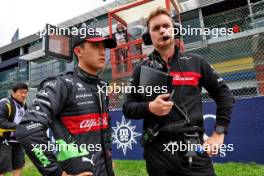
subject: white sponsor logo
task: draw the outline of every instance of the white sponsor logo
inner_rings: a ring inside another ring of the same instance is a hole
[[[47,117],[48,115],[45,113],[34,110],[28,110],[28,112],[33,113],[39,114],[39,115]]]
[[[91,101],[86,101],[88,102],[80,102],[76,104],[78,105],[82,105],[89,104],[93,104],[95,102]]]
[[[70,82],[73,86],[73,82],[72,79],[70,79],[66,78],[65,81],[68,82]]]
[[[194,80],[194,77],[180,77],[180,75],[174,75],[173,80],[182,81],[189,81]]]
[[[193,57],[191,57],[184,56],[179,58],[182,60],[188,60],[192,58]]]
[[[39,91],[38,95],[42,96],[49,97],[49,94],[47,90],[43,90],[43,89]]]
[[[72,82],[72,80],[67,78],[66,77],[65,81],[70,82]]]
[[[108,125],[108,122],[106,117],[102,117],[102,124],[101,123],[101,121],[96,119],[91,119],[83,120],[80,124],[80,128],[84,128],[88,131],[93,127],[101,126],[101,124],[103,126]]]
[[[82,162],[89,162],[94,166],[95,165],[93,161],[94,153],[91,158],[92,159],[90,159],[86,157],[82,157]]]
[[[124,156],[126,155],[127,148],[131,149],[132,151],[132,144],[137,144],[136,137],[140,136],[141,134],[137,132],[135,132],[136,126],[131,126],[131,122],[130,120],[127,122],[126,123],[125,118],[123,115],[122,118],[121,123],[117,121],[116,123],[116,127],[112,127],[114,131],[112,136],[113,138],[113,144],[117,144],[117,149],[123,148],[122,149]]]
[[[92,94],[79,94],[81,95],[76,95],[75,98],[77,99],[81,98],[92,97]]]
[[[76,84],[79,88],[83,88],[83,85],[80,83],[76,83]]]
[[[28,125],[27,124],[26,129],[29,130],[42,126],[42,124],[38,123],[34,123],[32,124]]]
[[[44,87],[50,86],[51,87],[56,87],[57,82],[55,81],[48,81],[50,82],[45,82],[44,85]]]
[[[82,84],[80,83],[76,83],[77,87],[78,87],[78,91],[85,90],[86,90]]]
[[[50,101],[49,103],[48,101],[41,99],[37,98],[32,101],[34,102],[39,102],[45,104],[50,107],[51,107]]]

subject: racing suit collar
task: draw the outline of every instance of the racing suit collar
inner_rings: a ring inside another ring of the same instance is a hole
[[[86,82],[99,83],[100,81],[99,77],[95,75],[92,75],[88,73],[83,70],[78,66],[77,67],[76,65],[75,70],[77,74],[82,80]]]
[[[167,72],[168,71],[168,67],[170,67],[173,63],[173,62],[177,60],[179,56],[179,49],[176,45],[175,47],[175,52],[172,57],[168,59],[168,64],[164,61],[160,55],[160,53],[155,49],[154,48],[153,55],[154,56],[156,57],[152,58],[156,60],[163,65],[163,71]]]

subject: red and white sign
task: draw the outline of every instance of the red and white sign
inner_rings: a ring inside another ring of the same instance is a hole
[[[170,72],[170,74],[173,78],[172,83],[172,85],[186,85],[195,86],[195,87],[199,85],[199,80],[201,77],[202,76],[198,73],[192,72]]]
[[[93,131],[97,131],[99,130],[108,128],[108,122],[109,120],[108,113],[103,113],[101,118],[101,114],[95,113],[90,113],[92,114],[87,114],[75,116],[72,116],[62,117],[62,121],[63,123],[69,131],[70,133],[75,134],[79,134]]]

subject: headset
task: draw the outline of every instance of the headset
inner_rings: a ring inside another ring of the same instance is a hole
[[[174,33],[173,31],[174,39],[180,39],[182,37],[180,33],[180,32],[182,25],[179,23],[173,23],[173,27]],[[151,38],[148,27],[147,28],[147,32],[143,33],[142,37],[143,41],[143,43],[147,46],[148,46],[153,44]],[[165,41],[173,37],[167,35],[163,37],[164,42]]]
[[[181,16],[180,14],[182,9],[181,8],[177,1],[171,1],[172,4],[174,8],[176,13],[171,13],[171,17],[173,25],[173,36],[174,39],[178,39],[182,38],[181,33],[180,31],[182,27],[181,22]],[[143,42],[146,46],[151,45],[153,45],[149,31],[149,29],[147,25],[147,30],[142,36]],[[172,36],[164,36],[163,39],[165,41],[171,38],[172,38]]]

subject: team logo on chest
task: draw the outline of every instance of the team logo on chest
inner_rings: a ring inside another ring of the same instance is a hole
[[[202,76],[198,73],[192,72],[172,72],[169,74],[173,77],[172,81],[172,85],[184,85],[195,86],[195,87],[199,85],[199,80],[201,77]]]

